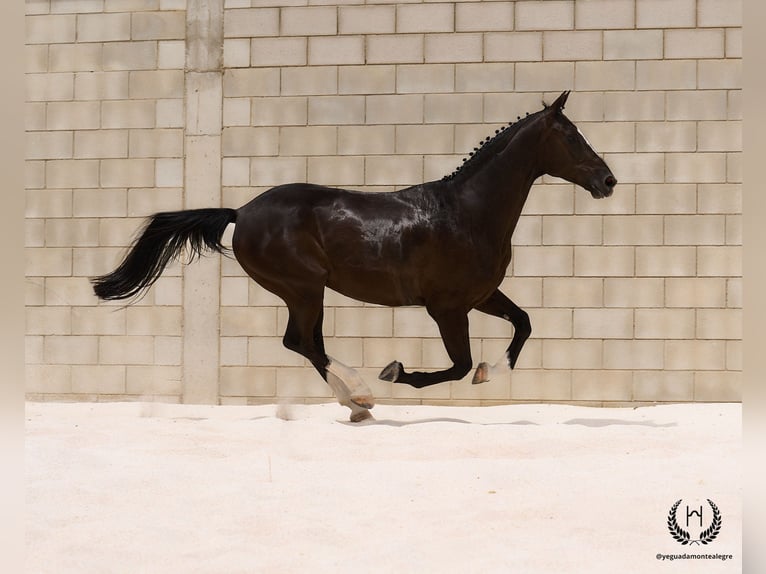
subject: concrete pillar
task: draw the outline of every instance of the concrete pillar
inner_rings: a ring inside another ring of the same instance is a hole
[[[186,121],[185,142],[185,174],[184,209],[190,209],[221,206],[222,68],[223,28],[223,0],[188,0],[187,6],[185,92]],[[214,255],[197,261],[183,269],[183,403],[218,404],[220,328],[220,256]]]

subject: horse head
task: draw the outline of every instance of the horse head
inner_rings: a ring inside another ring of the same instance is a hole
[[[570,92],[565,91],[549,106],[544,110],[545,132],[541,159],[544,172],[550,175],[561,178],[580,186],[589,191],[594,198],[603,198],[611,196],[617,181],[610,169],[571,120],[564,115],[563,110]]]

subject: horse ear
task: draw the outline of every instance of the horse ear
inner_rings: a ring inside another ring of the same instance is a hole
[[[554,112],[561,112],[564,108],[569,95],[571,91],[564,91],[553,103],[550,107]]]

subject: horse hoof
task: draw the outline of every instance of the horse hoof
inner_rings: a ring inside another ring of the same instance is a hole
[[[367,410],[362,410],[354,412],[350,415],[350,422],[358,423],[367,420],[374,420],[373,415]]]
[[[400,375],[403,369],[403,365],[398,361],[393,361],[383,369],[379,375],[379,379],[385,381],[392,382],[396,382]]]
[[[353,396],[350,397],[350,401],[354,404],[360,407],[365,409],[369,409],[373,408],[375,404],[373,395]]]
[[[489,381],[489,372],[490,366],[485,362],[481,362],[477,367],[472,382],[474,385]]]

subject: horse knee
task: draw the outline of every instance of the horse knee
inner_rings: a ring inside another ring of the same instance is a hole
[[[527,312],[521,309],[520,308],[517,315],[513,317],[512,322],[513,326],[517,333],[525,338],[528,338],[532,331],[531,324],[529,316]]]

